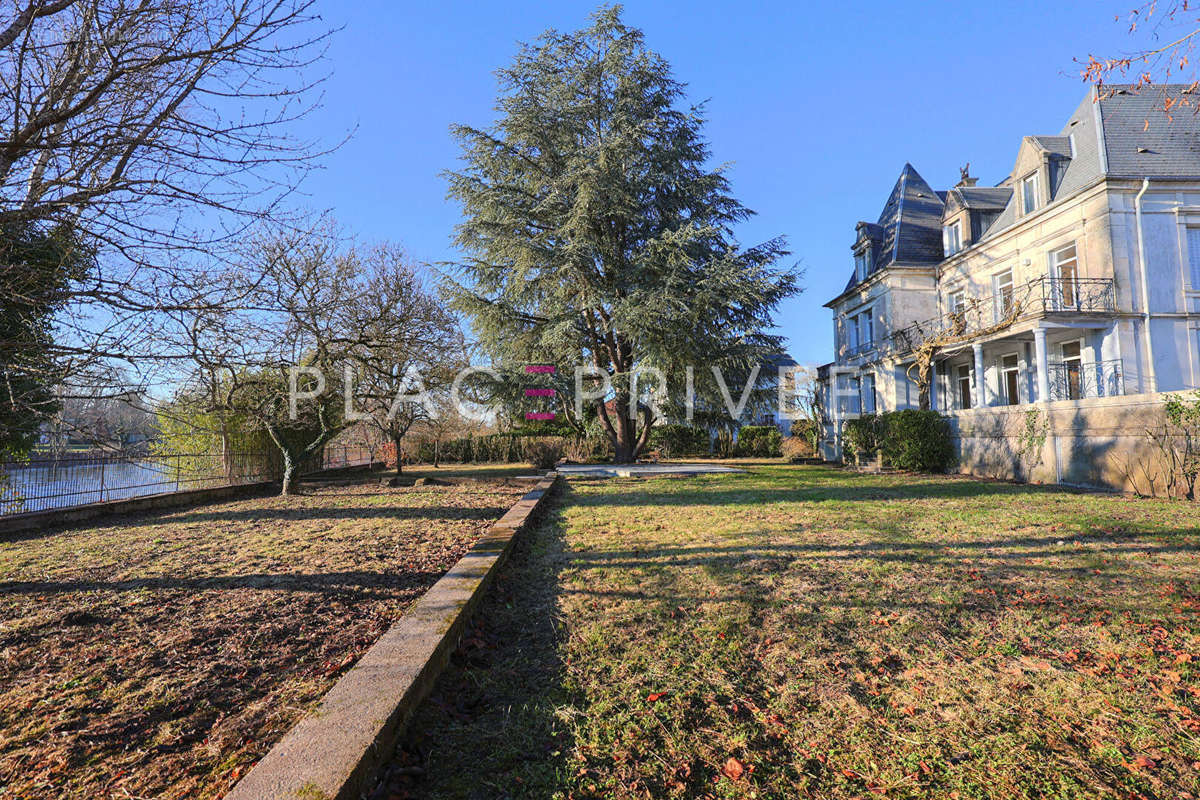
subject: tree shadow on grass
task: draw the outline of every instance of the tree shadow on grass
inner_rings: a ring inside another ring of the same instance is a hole
[[[630,547],[619,533],[601,545],[570,552],[569,568],[576,573],[679,574],[700,568],[730,588],[728,595],[691,595],[673,590],[599,589],[585,580],[582,588],[563,588],[560,594],[640,600],[674,606],[750,597],[757,593],[760,579],[768,587],[776,583],[774,576],[790,575],[799,581],[820,583],[826,591],[886,604],[887,608],[920,610],[940,614],[948,609],[943,601],[929,601],[932,589],[965,590],[972,594],[963,608],[995,607],[1008,593],[1050,586],[1073,586],[1076,593],[1072,600],[1076,611],[1139,615],[1156,606],[1151,588],[1170,593],[1178,577],[1167,569],[1151,574],[1130,568],[1135,564],[1158,564],[1168,559],[1187,564],[1200,556],[1200,529],[1188,527],[1131,531],[1088,530],[1047,532],[1043,535],[993,535],[982,538],[900,539],[868,525],[857,529],[854,536],[782,542],[774,538],[751,544],[649,543],[644,547]],[[651,581],[662,587],[673,587],[669,581]],[[904,580],[887,579],[883,576],[906,575]],[[830,595],[812,597],[818,605]]]
[[[397,504],[374,506],[338,506],[273,508],[253,507],[248,508],[181,512],[165,517],[148,517],[111,523],[118,527],[134,527],[164,524],[181,524],[211,522],[255,522],[325,520],[418,519],[460,521],[467,520],[492,521],[503,515],[511,506],[406,506]]]
[[[906,500],[1004,498],[1076,493],[1080,490],[1059,486],[1037,485],[923,476],[921,482],[890,483],[896,479],[846,473],[838,477],[839,485],[825,486],[819,483],[775,488],[747,487],[743,489],[736,486],[737,477],[720,476],[724,480],[669,479],[639,480],[646,485],[642,491],[592,494],[579,499],[580,506],[607,506],[611,507],[689,505],[710,506],[744,504],[805,503]]]
[[[561,630],[558,618],[559,574],[567,563],[564,542],[566,524],[561,510],[576,499],[570,488],[565,486],[541,522],[518,535],[511,557],[501,569],[470,624],[450,664],[416,714],[398,746],[392,763],[382,771],[381,790],[408,797],[443,798],[549,797],[560,785],[561,773],[570,744],[568,729],[554,714],[567,700],[560,652]]]
[[[94,580],[46,581],[0,581],[0,597],[9,594],[28,594],[35,595],[89,592],[123,592],[184,590],[188,591],[250,589],[317,593],[336,592],[342,595],[400,589],[431,583],[445,571],[355,571],[319,573],[252,573],[240,575],[220,575],[189,578],[163,576],[124,579],[111,581]]]
[[[572,568],[635,568],[649,565],[678,567],[723,565],[728,566],[751,565],[756,561],[790,560],[800,558],[827,561],[855,561],[864,560],[924,563],[935,561],[957,561],[966,556],[979,565],[992,562],[1009,569],[1023,569],[1028,561],[1076,554],[1063,549],[1069,539],[1071,548],[1087,547],[1099,557],[1114,553],[1150,556],[1177,553],[1200,554],[1200,532],[1193,529],[1100,535],[1059,534],[956,541],[921,541],[879,539],[865,542],[827,543],[765,543],[761,545],[713,546],[661,546],[639,549],[607,549],[571,553]]]

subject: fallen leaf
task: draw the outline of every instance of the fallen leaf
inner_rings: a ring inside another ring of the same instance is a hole
[[[647,696],[647,702],[652,703],[656,702],[668,694],[669,694],[670,690],[664,690],[664,691],[652,693]]]
[[[723,774],[732,780],[736,780],[740,779],[745,771],[745,768],[742,762],[736,758],[731,756],[727,759],[722,768]]]

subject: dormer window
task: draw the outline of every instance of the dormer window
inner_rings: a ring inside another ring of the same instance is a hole
[[[855,255],[855,274],[856,282],[861,282],[867,279],[870,265],[870,249],[866,248]]]
[[[1021,180],[1021,191],[1023,214],[1029,214],[1037,210],[1039,206],[1039,196],[1037,184],[1037,180],[1038,176],[1036,172]]]
[[[962,238],[962,230],[961,221],[956,220],[952,223],[943,227],[943,239],[944,255],[948,257],[955,254],[963,249]]]

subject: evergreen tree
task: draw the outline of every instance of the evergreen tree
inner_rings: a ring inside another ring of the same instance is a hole
[[[752,213],[731,196],[722,170],[709,168],[701,107],[678,108],[685,94],[664,60],[646,47],[642,32],[623,25],[618,7],[598,10],[588,28],[574,33],[549,32],[520,50],[513,64],[500,71],[499,120],[488,130],[456,125],[454,132],[463,147],[465,167],[448,174],[451,195],[462,203],[465,217],[456,240],[466,254],[450,290],[456,307],[471,317],[477,335],[495,362],[510,369],[526,362],[589,365],[610,376],[615,403],[599,406],[600,417],[619,461],[633,460],[645,445],[655,416],[650,403],[635,403],[635,418],[630,419],[630,375],[639,368],[656,367],[667,374],[674,403],[680,404],[685,365],[695,365],[697,393],[721,403],[710,367],[724,369],[736,399],[735,374],[744,376],[780,349],[780,338],[769,334],[772,312],[781,300],[798,291],[796,270],[774,266],[786,254],[782,238],[743,250],[734,239],[733,227]]]
[[[93,257],[67,225],[47,228],[31,223],[13,223],[0,228],[0,458],[18,458],[26,456],[36,443],[41,426],[59,411],[60,402],[56,389],[70,367],[54,348],[54,317],[67,303],[74,285],[91,271]]]

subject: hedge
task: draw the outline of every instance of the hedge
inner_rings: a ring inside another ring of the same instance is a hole
[[[736,450],[737,454],[742,456],[771,457],[782,455],[782,433],[774,426],[744,426],[738,430],[738,436]]]
[[[847,421],[843,426],[844,446],[849,454],[865,459],[872,457],[881,451],[884,461],[891,466],[902,470],[928,472],[945,472],[955,465],[955,457],[948,420],[935,411],[908,409],[876,415],[864,415]]]
[[[886,435],[886,423],[887,413],[881,415],[867,414],[846,421],[843,426],[844,447],[851,456],[861,460],[868,460],[872,458],[879,452],[882,442]]]
[[[651,449],[657,450],[666,458],[708,455],[711,449],[710,435],[705,429],[679,424],[668,424],[654,427],[651,432],[649,443]]]
[[[886,433],[882,442],[882,452],[885,461],[892,466],[903,470],[929,472],[945,472],[955,465],[956,460],[948,420],[936,411],[909,409],[881,415],[886,418]]]
[[[537,437],[501,433],[479,436],[470,436],[442,441],[437,444],[438,461],[448,463],[525,463],[531,460],[535,443],[540,448],[542,442],[553,442],[564,450],[572,440],[559,436]],[[434,463],[435,443],[432,439],[424,439],[417,442],[416,455],[418,462]]]

